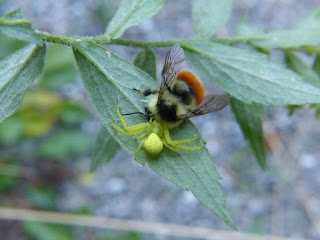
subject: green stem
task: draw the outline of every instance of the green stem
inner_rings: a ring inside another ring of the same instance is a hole
[[[69,45],[74,46],[78,43],[82,41],[90,41],[94,42],[98,44],[109,44],[122,45],[132,47],[142,48],[153,47],[157,48],[160,47],[168,47],[173,45],[177,43],[183,44],[184,39],[177,40],[163,41],[147,42],[131,40],[123,39],[110,39],[110,35],[104,35],[89,37],[84,37],[76,36],[72,37],[66,36],[59,36],[51,34],[45,32],[37,31],[37,32],[44,41],[61,44]],[[260,40],[265,38],[257,36],[256,37],[230,38],[231,39],[225,38],[215,38],[210,40],[213,42],[221,43],[229,45],[238,44],[240,43],[251,45],[253,40]],[[291,50],[302,50],[319,53],[320,51],[319,49],[311,46],[307,47],[293,48],[288,48]]]
[[[37,32],[44,41],[68,45],[74,45],[81,41],[92,41],[96,43],[103,44],[110,44],[123,45],[133,47],[143,48],[150,47],[164,47],[171,46],[177,43],[179,43],[183,40],[160,41],[156,42],[146,42],[130,40],[122,39],[110,39],[110,35],[105,35],[90,37],[80,37],[74,36],[76,37],[61,36],[53,35],[45,32],[41,32],[39,31]]]
[[[237,44],[241,44],[239,43],[246,44],[251,44],[253,41],[258,40],[262,40],[266,39],[265,37],[261,36],[248,36],[250,37],[246,37],[230,38],[215,38],[210,40],[213,42],[222,43],[230,45]]]
[[[50,34],[45,32],[39,31],[37,31],[37,35],[38,33],[42,39],[47,42],[57,43],[62,44],[69,45],[73,45],[78,41],[82,41],[76,37],[59,36]]]
[[[35,30],[44,41],[74,46],[78,43],[82,41],[90,41],[94,42],[98,44],[109,44],[122,45],[132,47],[142,48],[153,47],[168,47],[178,43],[182,45],[185,39],[167,41],[163,41],[147,42],[131,40],[123,39],[111,39],[110,34],[90,37],[84,37],[76,36],[72,37],[66,36],[59,36]],[[239,43],[251,45],[256,46],[253,43],[254,40],[262,40],[266,38],[262,36],[249,36],[251,37],[227,38],[217,38],[211,39],[212,42],[221,43],[229,45],[239,44]],[[316,53],[320,54],[320,49],[313,46],[304,46],[306,47],[292,48],[280,48],[283,50],[302,50],[307,52]],[[268,49],[260,48],[264,50],[268,51]]]
[[[174,40],[168,41],[150,42],[144,42],[131,40],[121,39],[114,39],[110,41],[110,44],[124,45],[126,46],[143,48],[150,47],[166,47],[171,46],[177,43],[180,43],[184,40]]]

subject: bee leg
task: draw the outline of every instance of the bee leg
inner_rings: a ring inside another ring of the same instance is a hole
[[[152,94],[158,93],[158,91],[154,90],[147,89],[143,91],[139,90],[135,88],[132,89],[138,92],[142,95],[146,97],[147,96],[148,96]]]
[[[140,89],[133,88],[133,90],[138,92],[143,95],[143,91],[139,90]]]

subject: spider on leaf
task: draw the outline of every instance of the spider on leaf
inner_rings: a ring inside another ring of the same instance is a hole
[[[118,131],[124,135],[131,136],[136,139],[142,139],[136,150],[135,155],[137,156],[142,146],[148,154],[154,157],[158,155],[163,149],[163,145],[170,149],[170,150],[175,151],[178,149],[191,150],[197,150],[202,148],[206,145],[196,146],[196,147],[181,145],[183,144],[191,142],[199,138],[200,135],[196,137],[187,139],[179,140],[173,140],[170,135],[168,127],[160,122],[151,118],[148,122],[142,123],[137,124],[132,126],[128,126],[125,120],[121,114],[118,105],[117,108],[117,113],[120,120],[123,128],[120,127],[113,122],[112,121],[112,126]]]

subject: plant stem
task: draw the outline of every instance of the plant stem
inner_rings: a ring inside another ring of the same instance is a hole
[[[132,47],[141,48],[156,47],[154,48],[163,47],[168,47],[178,43],[182,45],[185,39],[181,39],[166,41],[161,41],[147,42],[139,41],[124,39],[111,39],[109,35],[102,35],[98,36],[88,37],[72,36],[74,37],[66,36],[60,36],[47,33],[48,32],[36,31],[44,41],[49,42],[67,45],[76,46],[79,42],[84,41],[90,41],[94,42],[98,44],[107,44],[122,45]],[[251,41],[258,40],[263,40],[263,37],[255,36],[257,37],[251,37],[229,38],[214,38],[210,40],[213,42],[220,43],[228,45],[232,45],[241,43],[243,44],[254,45]],[[318,48],[311,46],[304,46],[306,47],[292,48],[282,48],[283,50],[287,49],[288,50],[296,51],[301,50],[308,51],[312,53],[320,53],[320,51]],[[269,49],[263,49],[267,51]]]
[[[183,44],[184,39],[180,39],[167,41],[163,41],[147,42],[131,40],[123,39],[111,39],[111,36],[109,34],[97,36],[88,37],[74,36],[61,36],[55,35],[45,32],[36,30],[37,34],[39,34],[43,41],[61,44],[75,46],[82,41],[90,41],[94,42],[98,44],[109,44],[122,45],[132,47],[143,48],[154,47],[158,48],[159,47],[168,47],[173,45],[177,43]],[[209,41],[228,45],[241,44],[246,44],[256,46],[252,41],[259,40],[264,40],[266,37],[257,35],[257,36],[244,37],[234,38],[214,38]],[[291,48],[281,48],[279,49],[296,51],[301,50],[308,52],[320,54],[320,50],[313,46],[303,46],[305,47]],[[267,51],[269,49],[263,49]]]
[[[123,45],[133,47],[143,48],[150,47],[164,47],[171,46],[177,43],[179,43],[183,40],[160,41],[156,42],[145,42],[132,40],[120,39],[110,39],[109,35],[105,35],[90,37],[79,37],[77,36],[73,37],[63,36],[59,36],[39,31],[37,32],[44,41],[61,44],[70,45],[74,46],[75,45],[79,42],[84,41],[92,41],[96,43],[103,44],[112,44]]]
[[[169,41],[153,42],[144,42],[131,40],[121,39],[114,39],[110,41],[110,44],[126,45],[126,46],[143,48],[148,47],[166,47],[171,46],[177,43],[180,43],[184,40],[173,40]]]
[[[75,37],[59,36],[51,34],[41,31],[36,31],[44,41],[49,42],[63,44],[68,45],[72,45],[76,42],[78,38]]]
[[[90,41],[94,42],[98,44],[111,44],[122,45],[132,47],[142,48],[151,47],[166,47],[171,46],[177,43],[181,44],[185,39],[165,41],[146,42],[140,41],[131,40],[123,39],[112,39],[110,34],[88,37],[72,36],[74,37],[66,36],[59,36],[47,33],[48,32],[37,31],[37,32],[43,40],[49,42],[62,44],[74,46],[78,43],[82,41]],[[229,38],[215,38],[210,40],[213,42],[221,43],[225,44],[230,45],[241,43],[246,44],[250,44],[254,40],[260,40],[265,38],[259,36],[251,37]]]

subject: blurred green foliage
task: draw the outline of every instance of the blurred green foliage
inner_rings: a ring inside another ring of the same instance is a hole
[[[68,47],[61,45],[51,45],[48,49],[46,59],[45,66],[42,78],[38,87],[47,89],[54,90],[58,89],[75,79],[76,73],[74,60],[72,50]]]
[[[40,185],[39,186],[35,186],[27,190],[27,195],[32,205],[38,209],[54,210],[57,209],[57,203],[58,195],[55,189],[50,185],[46,183],[40,183]]]
[[[108,234],[105,234],[105,236],[101,237],[101,240],[120,240],[118,239],[127,240],[141,240],[142,238],[139,234],[135,232],[123,233],[113,233],[109,232]]]
[[[90,117],[86,109],[70,100],[63,97],[57,93],[44,90],[37,90],[27,94],[24,99],[21,106],[18,111],[0,124],[0,143],[7,144],[11,144],[15,143],[23,138],[30,137],[45,137],[52,129],[58,125],[63,129],[75,127]]]
[[[58,225],[54,224],[50,224],[34,222],[26,222],[24,223],[23,224],[23,229],[32,240],[71,240],[75,239],[72,235],[72,228],[68,226]]]
[[[111,20],[117,9],[117,1],[109,0],[102,0],[100,1],[99,1],[95,8],[93,12],[96,22],[98,22],[99,26],[103,32],[105,30],[109,21]]]
[[[248,159],[250,156],[250,149],[248,145],[245,145],[240,148],[237,149],[232,156],[230,166],[232,171],[238,174],[234,174],[234,176],[237,189],[238,188],[243,192],[249,192],[253,187],[255,183],[250,177],[250,174],[247,173],[257,171],[257,165],[253,164]],[[250,160],[253,161],[253,159]]]
[[[3,121],[0,126],[0,202],[4,205],[14,202],[23,203],[22,207],[29,206],[33,208],[53,211],[57,210],[60,197],[60,184],[65,177],[69,177],[67,164],[75,158],[88,153],[92,146],[91,142],[92,136],[82,130],[82,126],[91,119],[87,109],[83,106],[69,98],[67,93],[73,88],[76,75],[73,56],[70,48],[59,45],[48,46],[45,68],[41,78],[25,96],[19,110]],[[76,239],[73,235],[73,227],[34,222],[24,222],[21,226],[26,238],[32,240],[57,240],[71,240]],[[24,46],[24,42],[0,35],[0,59],[4,58],[16,50]],[[46,169],[50,167],[50,172]]]
[[[40,156],[61,161],[62,162],[67,162],[70,158],[84,154],[88,151],[91,145],[91,141],[87,134],[84,133],[77,130],[67,130],[63,129],[57,131],[52,135],[38,145],[37,150]]]
[[[266,231],[268,227],[267,224],[267,220],[262,218],[257,218],[253,223],[252,221],[252,225],[249,228],[249,232],[257,234],[264,234]]]
[[[3,156],[1,157],[0,166],[0,202],[2,202],[1,199],[1,194],[2,194],[7,191],[14,189],[16,186],[18,182],[18,181],[15,175],[17,172],[19,168],[11,169],[7,169],[11,167],[9,166],[15,163],[14,158],[10,157]]]

